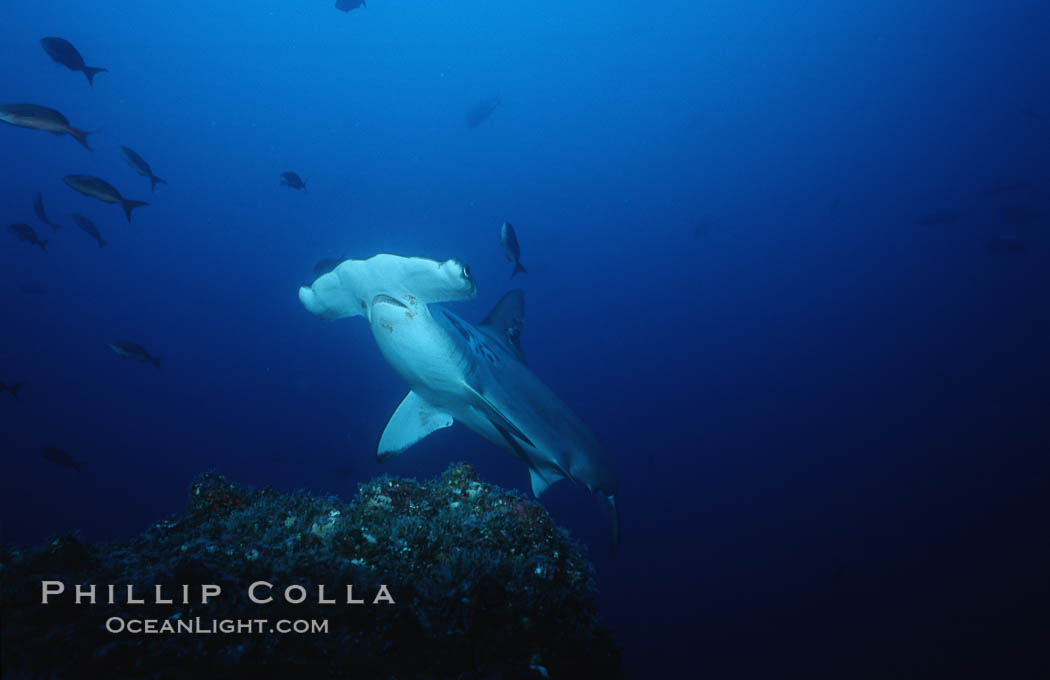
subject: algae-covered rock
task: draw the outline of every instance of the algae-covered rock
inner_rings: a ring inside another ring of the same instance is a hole
[[[351,502],[308,494],[245,489],[216,474],[204,474],[191,484],[187,514],[163,519],[130,541],[95,546],[72,534],[56,537],[39,548],[0,548],[0,599],[2,606],[2,664],[4,671],[58,678],[98,677],[161,678],[196,672],[202,677],[268,677],[307,674],[327,678],[615,678],[623,675],[618,649],[595,615],[591,569],[579,548],[535,501],[481,482],[468,464],[452,465],[441,478],[426,483],[383,476],[362,484]],[[278,632],[281,626],[306,628],[305,632]]]

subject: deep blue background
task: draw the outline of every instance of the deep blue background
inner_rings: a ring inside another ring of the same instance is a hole
[[[33,542],[72,527],[99,539],[127,537],[183,506],[190,478],[211,468],[246,483],[353,495],[356,482],[381,473],[435,476],[453,459],[468,459],[492,482],[528,490],[524,467],[459,426],[439,432],[383,467],[374,463],[374,445],[406,388],[381,357],[361,319],[324,324],[303,310],[295,295],[320,257],[391,252],[468,261],[480,282],[478,300],[455,306],[458,314],[479,320],[512,284],[527,290],[524,348],[532,366],[606,442],[620,472],[624,543],[619,559],[607,560],[599,510],[582,489],[560,484],[543,500],[556,519],[593,549],[601,606],[638,675],[929,677],[995,670],[999,678],[1049,673],[1050,605],[1050,217],[1020,227],[1002,223],[1003,208],[1050,210],[1050,7],[1044,2],[626,2],[519,3],[508,0],[376,0],[347,16],[326,1],[120,2],[0,3],[0,103],[26,101],[59,108],[78,127],[97,129],[90,153],[68,138],[0,125],[0,222],[28,222],[50,240],[47,254],[6,234],[0,240],[0,381],[26,383],[19,400],[0,393],[0,510],[4,541]],[[151,201],[127,223],[119,209],[75,194],[60,181],[68,172],[102,175],[130,198]],[[51,62],[37,41],[48,34],[71,39],[90,65],[109,68],[94,83]],[[528,273],[509,282],[497,231],[503,219],[516,224]],[[121,360],[105,346],[112,338],[131,338],[165,359],[163,370]],[[119,157],[118,144],[133,147],[168,183],[155,193]],[[59,445],[86,462],[82,479],[39,458],[38,447]],[[992,255],[982,244],[996,234],[1016,234],[1029,244],[1025,253]],[[474,131],[462,118],[478,101],[499,95],[505,104]],[[101,250],[70,221],[75,210],[93,219],[111,245]],[[32,216],[35,191],[64,230],[54,234]],[[962,213],[955,224],[921,225],[921,215],[946,208]],[[278,186],[280,172],[291,169],[305,177],[308,194]],[[1015,181],[1025,185],[992,197],[984,190]],[[44,285],[47,295],[21,294],[25,283]]]

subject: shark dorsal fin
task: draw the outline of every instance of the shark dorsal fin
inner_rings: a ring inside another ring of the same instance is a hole
[[[522,363],[526,363],[520,340],[524,319],[524,293],[520,290],[512,290],[501,299],[480,325],[486,327],[507,345]]]

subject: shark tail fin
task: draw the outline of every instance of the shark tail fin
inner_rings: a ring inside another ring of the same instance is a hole
[[[98,244],[100,248],[105,246],[108,245],[108,242],[101,238],[98,239]]]
[[[48,241],[48,239],[42,239],[38,241],[38,245],[46,252],[46,244]]]
[[[121,204],[126,215],[129,223],[131,222],[131,211],[135,208],[148,205],[148,203],[134,200],[124,199]]]
[[[71,136],[79,143],[89,150],[92,150],[87,140],[88,135],[94,132],[81,129],[70,127],[68,131]]]
[[[161,368],[161,364],[162,358],[160,357],[153,357],[149,359],[151,360],[150,361],[155,367],[155,368],[159,369]]]
[[[57,231],[59,229],[63,228],[63,225],[48,221],[47,223],[52,229]]]
[[[82,469],[83,461],[71,461],[71,465],[76,471],[79,477],[82,473]]]
[[[519,273],[528,273],[525,267],[519,262],[517,262],[515,268],[511,275],[511,279],[515,274]]]
[[[168,183],[164,180],[158,177],[150,175],[151,186],[151,190],[154,191],[157,184],[163,184],[167,185]]]
[[[13,385],[8,388],[13,397],[17,398],[18,392],[23,386],[20,382],[17,384]]]
[[[107,72],[108,70],[104,68],[100,68],[84,66],[83,70],[83,74],[84,73],[90,85],[93,87],[93,79],[96,74],[103,72]]]

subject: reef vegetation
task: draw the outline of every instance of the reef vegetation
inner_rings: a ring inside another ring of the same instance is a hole
[[[520,494],[480,482],[469,464],[457,463],[437,479],[425,482],[383,476],[361,484],[353,500],[242,487],[217,474],[203,474],[191,484],[187,513],[161,520],[130,541],[95,545],[74,533],[57,536],[36,548],[0,547],[0,602],[2,606],[2,668],[21,677],[74,678],[248,677],[389,678],[534,678],[625,677],[618,646],[596,616],[592,570],[580,547],[555,525],[543,507]],[[106,623],[114,619],[165,622],[235,620],[327,620],[327,633],[239,632],[210,634],[109,632]],[[262,580],[274,586],[255,593],[273,601],[259,605],[249,598],[249,585]],[[44,581],[62,581],[64,592],[41,603]],[[76,600],[76,587],[96,584],[96,604]],[[301,586],[308,596],[299,604],[283,597],[287,586]],[[202,584],[219,585],[222,594],[202,602]],[[394,602],[373,601],[384,584]],[[144,603],[127,603],[128,585]],[[351,585],[358,604],[347,604],[346,586]],[[115,584],[116,600],[109,604],[106,584]]]

